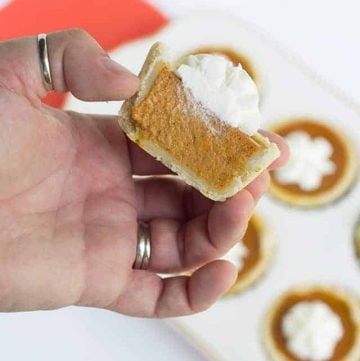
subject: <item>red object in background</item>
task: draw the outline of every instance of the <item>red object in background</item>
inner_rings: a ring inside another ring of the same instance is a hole
[[[151,5],[143,1],[137,0],[14,0],[0,11],[0,41],[12,38],[41,33],[46,33],[67,28],[82,28],[88,31],[101,45],[104,49],[108,51],[123,43],[152,33],[167,23],[167,19]],[[52,93],[43,101],[47,104],[58,107],[63,106],[65,94]]]

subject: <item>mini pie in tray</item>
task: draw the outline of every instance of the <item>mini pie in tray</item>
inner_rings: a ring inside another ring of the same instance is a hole
[[[360,300],[349,292],[333,286],[312,285],[292,288],[279,297],[272,305],[266,315],[264,323],[263,334],[266,350],[273,361],[360,361]]]
[[[350,140],[338,129],[329,124],[308,118],[291,119],[274,125],[270,129],[284,137],[290,147],[290,158],[288,163],[282,168],[273,172],[270,192],[273,196],[291,205],[307,208],[313,208],[329,204],[342,197],[351,187],[356,177],[358,169],[355,150]]]

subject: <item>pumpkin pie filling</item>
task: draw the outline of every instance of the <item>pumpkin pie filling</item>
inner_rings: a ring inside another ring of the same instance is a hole
[[[332,174],[324,176],[320,185],[317,189],[306,191],[302,190],[297,184],[282,184],[273,175],[272,181],[275,186],[296,195],[301,195],[305,193],[309,195],[318,195],[329,191],[335,187],[340,179],[342,179],[348,166],[349,156],[347,149],[341,137],[333,130],[331,128],[320,123],[305,119],[305,120],[292,121],[281,125],[275,129],[278,134],[284,137],[293,132],[302,131],[306,132],[313,139],[319,137],[325,138],[331,145],[333,149],[332,155],[329,159],[335,164],[335,172]]]
[[[224,123],[211,113],[202,107],[182,85],[181,81],[172,70],[164,66],[159,73],[146,97],[138,104],[133,105],[131,115],[138,135],[137,142],[140,146],[143,141],[149,140],[159,146],[178,161],[215,189],[221,191],[230,185],[234,178],[242,174],[249,160],[264,150],[265,146],[259,142],[255,136],[250,137],[239,130]]]
[[[340,317],[343,327],[344,332],[342,337],[335,347],[332,357],[328,361],[340,361],[345,358],[356,342],[357,328],[358,327],[352,317],[350,308],[346,301],[329,292],[320,289],[304,294],[297,294],[296,292],[288,295],[284,298],[273,316],[270,328],[271,330],[271,336],[275,342],[276,348],[290,360],[295,361],[303,361],[292,354],[287,347],[287,343],[282,331],[282,325],[285,316],[291,308],[300,302],[320,301],[326,304],[335,313]]]

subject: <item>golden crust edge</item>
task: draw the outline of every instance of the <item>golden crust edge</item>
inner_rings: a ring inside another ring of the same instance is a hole
[[[131,116],[131,105],[140,103],[145,97],[150,89],[155,78],[164,65],[168,66],[171,70],[177,62],[171,60],[167,53],[166,47],[161,43],[155,43],[151,48],[139,74],[140,82],[139,91],[131,98],[123,103],[119,113],[119,124],[128,137],[156,159],[160,161],[186,181],[190,185],[197,189],[207,197],[215,201],[223,201],[232,196],[248,185],[253,180],[275,160],[279,157],[280,153],[278,148],[275,143],[271,143],[268,138],[256,133],[256,140],[264,145],[265,149],[263,152],[253,157],[249,160],[247,165],[248,171],[241,176],[235,178],[233,182],[226,188],[222,190],[215,190],[200,179],[189,169],[180,164],[169,154],[156,144],[154,142],[142,140],[139,145],[136,130],[132,123]]]
[[[262,341],[266,351],[273,361],[292,361],[292,359],[283,354],[277,347],[272,336],[271,324],[277,311],[283,302],[289,295],[296,294],[307,294],[316,290],[324,291],[346,302],[349,307],[353,321],[356,327],[355,343],[348,353],[341,361],[358,361],[360,357],[360,300],[348,290],[341,288],[337,286],[328,284],[328,285],[309,284],[305,285],[295,286],[282,293],[272,304],[266,313],[262,325]]]

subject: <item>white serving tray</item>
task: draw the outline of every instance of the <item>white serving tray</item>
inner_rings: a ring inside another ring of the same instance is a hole
[[[358,182],[348,195],[331,206],[307,211],[292,208],[266,196],[258,206],[257,212],[261,214],[275,236],[278,244],[274,261],[266,276],[257,284],[243,294],[221,300],[209,310],[197,315],[179,318],[168,322],[181,332],[211,360],[234,361],[264,361],[268,359],[262,345],[261,326],[264,314],[274,299],[291,286],[304,283],[329,283],[347,288],[356,294],[360,294],[360,267],[355,257],[353,242],[353,229],[360,212],[360,185]],[[228,45],[248,57],[259,75],[261,95],[261,107],[265,120],[265,127],[274,122],[293,117],[310,116],[335,125],[343,130],[356,144],[360,144],[360,105],[315,73],[280,45],[265,34],[242,20],[212,13],[206,13],[193,16],[170,24],[152,37],[133,42],[113,52],[112,57],[133,71],[138,72],[152,43],[156,41],[164,41],[181,54],[203,45]],[[83,103],[70,96],[66,105],[67,109],[95,113],[117,114],[121,103]]]

